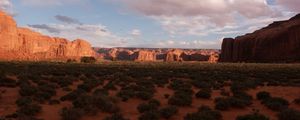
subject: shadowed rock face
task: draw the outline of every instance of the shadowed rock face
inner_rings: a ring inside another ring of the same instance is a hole
[[[44,60],[59,60],[74,59],[78,59],[84,56],[95,56],[95,52],[92,50],[91,45],[87,42],[83,40],[78,39],[71,42],[65,39],[61,38],[54,38],[47,36],[41,34],[30,30],[26,28],[18,28],[15,22],[12,17],[7,15],[3,12],[0,12],[0,60],[31,60],[35,61]]]
[[[242,36],[236,37],[235,39],[229,38],[224,39],[222,45],[221,55],[220,60],[222,62],[300,62],[300,14],[286,21],[275,22],[264,28],[260,30],[258,30],[253,33]]]

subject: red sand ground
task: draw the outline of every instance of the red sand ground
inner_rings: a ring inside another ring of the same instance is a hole
[[[300,87],[283,87],[277,86],[279,87],[259,87],[256,89],[250,90],[247,92],[255,98],[256,93],[261,91],[265,91],[270,92],[272,96],[277,97],[282,97],[286,99],[290,102],[290,107],[295,109],[300,110],[300,106],[293,103],[292,101],[300,96]],[[254,99],[252,105],[244,109],[231,109],[227,111],[222,111],[223,120],[234,120],[238,115],[242,115],[246,114],[251,113],[253,109],[258,109],[261,113],[266,115],[270,117],[270,120],[277,120],[276,113],[262,105],[258,100]],[[6,115],[15,112],[16,108],[15,102],[18,97],[18,88],[0,88],[1,93],[0,106],[0,115]],[[188,113],[196,112],[198,107],[205,105],[209,106],[214,107],[214,98],[220,96],[220,90],[214,90],[211,99],[205,100],[207,99],[198,99],[194,98],[191,107],[180,107],[178,113],[170,119],[174,120],[182,120],[184,116]],[[46,120],[60,120],[60,110],[64,107],[72,106],[71,102],[62,102],[58,105],[52,105],[42,104],[43,110],[37,117]],[[130,99],[126,102],[120,101],[118,104],[124,117],[128,118],[131,120],[137,120],[140,114],[137,109],[138,105],[144,102],[144,101],[137,99]],[[159,87],[156,92],[154,98],[160,100],[162,108],[168,105],[168,99],[165,98],[165,94],[169,94],[171,96],[174,91],[167,88],[163,88]],[[104,113],[99,113],[94,116],[87,116],[83,117],[83,120],[101,120],[110,114]],[[55,100],[68,93],[61,89],[57,89],[57,94],[54,98]],[[110,91],[110,96],[115,96],[116,91]],[[71,88],[75,89],[79,82],[74,84]],[[199,89],[193,88],[195,93]]]

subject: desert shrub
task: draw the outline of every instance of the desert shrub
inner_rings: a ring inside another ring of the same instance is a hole
[[[116,89],[114,81],[109,81],[103,88],[107,90],[117,90],[117,87]]]
[[[300,118],[300,111],[299,111],[292,109],[285,109],[281,111],[280,112],[278,115],[278,119],[281,120],[299,120]]]
[[[233,97],[230,97],[231,105],[232,107],[243,108],[247,106],[252,104],[252,98],[253,100],[252,96],[249,95],[245,92],[235,92],[233,95]]]
[[[67,63],[75,63],[78,62],[74,59],[69,59],[68,58]]]
[[[235,92],[244,91],[249,89],[253,89],[257,87],[255,86],[258,86],[259,82],[256,80],[247,80],[243,81],[233,81],[233,84],[232,82],[231,88],[230,88],[233,93]]]
[[[138,106],[137,108],[140,113],[143,113],[149,111],[157,110],[160,104],[161,103],[157,103],[159,102],[152,100],[154,101],[150,101],[147,103],[143,103],[139,105]]]
[[[95,63],[96,62],[96,58],[94,57],[81,57],[81,61],[80,59],[81,63]]]
[[[168,104],[172,105],[181,106],[187,106],[191,105],[192,101],[192,95],[189,94],[185,92],[184,92],[179,91],[175,92],[175,94],[169,98],[168,103]]]
[[[105,118],[104,120],[127,120],[129,119],[125,119],[122,114],[116,113],[112,114],[112,115]]]
[[[144,100],[148,100],[152,98],[154,94],[155,91],[153,86],[152,85],[148,86],[144,85],[145,86],[132,85],[128,85],[130,86],[123,87],[117,94],[118,97],[122,98],[123,101],[127,101],[130,98],[134,97]]]
[[[20,87],[19,94],[22,96],[31,96],[37,93],[38,91],[39,90],[35,87],[27,84],[22,84]]]
[[[148,112],[144,112],[141,116],[140,115],[138,119],[141,120],[159,120],[160,116],[158,111],[146,111]]]
[[[270,119],[266,116],[256,112],[254,113],[241,116],[239,116],[235,119],[238,120],[268,120]]]
[[[259,100],[265,100],[271,98],[271,96],[269,92],[261,91],[263,92],[259,92],[256,94],[256,98]]]
[[[184,118],[184,120],[221,120],[222,118],[222,116],[220,112],[218,111],[213,110],[206,106],[203,106],[199,108],[198,111],[199,112],[193,113],[188,113]]]
[[[223,96],[230,96],[230,92],[226,91],[225,89],[221,89],[221,93],[219,93]]]
[[[212,86],[212,85],[209,81],[199,80],[192,80],[192,82],[190,83],[194,84],[192,85],[198,88],[211,88]]]
[[[166,119],[168,119],[174,115],[177,114],[178,110],[177,107],[173,106],[170,106],[163,108],[159,110],[160,114],[160,116]]]
[[[249,99],[249,97],[245,96],[236,96],[234,97],[220,97],[215,99],[215,109],[222,110],[227,110],[232,107],[237,108],[243,108],[247,106],[252,104],[252,103]]]
[[[56,92],[55,87],[47,84],[43,85],[37,87],[38,90],[35,95],[34,94],[36,100],[40,102],[44,102],[45,100],[49,100],[52,96],[56,95]]]
[[[215,109],[220,110],[227,110],[231,107],[231,103],[229,99],[228,98],[218,97],[220,98],[216,98],[215,101]]]
[[[68,108],[64,107],[61,111],[60,116],[61,114],[62,120],[79,120],[83,115],[83,111],[79,109],[75,108]]]
[[[209,98],[211,97],[212,91],[211,89],[203,89],[199,91],[198,91],[195,96],[198,98],[210,99]]]
[[[60,104],[60,101],[58,100],[52,99],[54,100],[49,100],[48,104],[51,105]]]
[[[170,94],[164,94],[164,96],[167,100],[170,96]]]
[[[22,97],[16,100],[16,104],[20,107],[22,106],[29,105],[32,103],[32,99],[29,97]]]
[[[79,96],[87,92],[83,91],[85,90],[78,89],[76,90],[75,90],[71,92],[66,95],[61,97],[60,100],[62,101],[71,100],[69,101],[77,99]]]
[[[300,105],[300,98],[298,98],[293,101],[296,105],[297,104]]]
[[[289,102],[286,100],[282,98],[278,97],[271,97],[273,98],[266,99],[262,101],[262,105],[263,104],[269,108],[270,109],[275,110],[273,111],[277,111],[287,108],[289,106]]]
[[[29,105],[24,105],[20,107],[19,108],[17,111],[18,114],[20,115],[31,116],[35,116],[37,113],[41,112],[42,108],[40,105],[36,104],[27,104]]]
[[[16,87],[17,85],[17,84],[16,80],[13,80],[5,77],[1,77],[0,80],[0,87]]]
[[[175,80],[170,80],[172,81],[169,86],[169,88],[173,89],[174,90],[181,90],[182,92],[182,89],[190,89],[192,87],[189,83],[188,85],[188,82],[184,82],[183,80],[177,79],[173,79]]]
[[[108,97],[109,93],[108,90],[104,89],[97,89],[92,93],[95,95],[107,95]]]
[[[148,100],[152,98],[153,97],[153,93],[145,91],[142,91],[134,93],[137,95],[134,95],[138,98],[142,99],[143,100]]]
[[[162,105],[161,104],[159,100],[155,99],[152,99],[148,101],[148,104],[152,104],[158,106]]]
[[[118,97],[122,98],[122,101],[126,101],[130,98],[134,97],[135,95],[134,91],[130,89],[126,90],[122,90],[122,88],[117,94]]]

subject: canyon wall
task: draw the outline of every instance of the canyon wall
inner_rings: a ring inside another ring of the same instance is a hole
[[[222,62],[282,62],[300,62],[300,14],[288,20],[275,22],[266,27],[256,31],[250,34],[247,34],[243,36],[236,37],[235,39],[231,38],[226,38],[223,40],[221,53],[220,60]]]
[[[79,59],[85,56],[95,56],[95,53],[88,42],[78,39],[73,41],[69,41],[63,38],[54,38],[47,36],[43,35],[39,33],[26,28],[18,28],[16,23],[12,17],[0,11],[0,60],[27,60],[31,61],[52,60],[60,60],[75,59]]]

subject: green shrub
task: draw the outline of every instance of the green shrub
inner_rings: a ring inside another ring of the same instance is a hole
[[[184,118],[184,120],[221,120],[222,118],[222,116],[220,112],[218,111],[213,110],[206,106],[203,106],[199,108],[198,111],[199,112],[193,113],[188,113]]]
[[[16,103],[19,107],[27,105],[30,105],[32,103],[32,99],[29,97],[22,97],[18,99],[17,99]]]
[[[115,113],[110,116],[105,118],[104,120],[127,120],[129,119],[125,119],[122,114],[116,113]]]
[[[140,115],[138,119],[141,120],[159,120],[160,118],[159,112],[157,111],[146,111],[148,112],[144,112],[141,116]]]
[[[300,105],[300,98],[298,98],[294,100],[294,103],[298,105]]]
[[[1,77],[0,80],[0,87],[9,87],[13,88],[17,86],[17,84],[16,80],[10,79],[11,78]]]
[[[24,105],[20,107],[19,108],[17,111],[18,114],[20,115],[31,116],[35,116],[37,113],[41,112],[42,108],[40,105],[36,104],[27,104],[29,105]]]
[[[22,96],[30,96],[35,95],[38,91],[38,89],[36,87],[26,84],[20,86],[19,94]]]
[[[202,98],[207,99],[211,98],[212,90],[210,89],[204,89],[200,90],[199,92],[197,92],[195,96],[198,98]]]
[[[81,57],[81,63],[95,63],[96,62],[96,58],[94,57]]]
[[[238,120],[268,120],[270,119],[266,116],[258,113],[254,113],[245,115],[241,116],[239,116],[235,119]]]
[[[281,120],[300,120],[300,111],[299,111],[292,109],[285,109],[281,111],[280,112],[278,115],[278,119]]]
[[[271,96],[269,92],[261,91],[263,92],[259,92],[256,94],[256,98],[259,100],[265,100],[271,98]]]
[[[60,114],[62,118],[62,120],[77,120],[81,119],[81,118],[83,115],[83,111],[79,109],[75,108],[66,108],[66,107],[62,109]]]
[[[220,98],[216,98],[215,101],[215,109],[220,110],[227,110],[231,107],[231,103],[229,99],[228,98],[218,97]]]
[[[282,98],[278,97],[273,97],[262,101],[262,105],[263,104],[269,108],[270,109],[275,110],[273,111],[277,111],[287,108],[289,106],[289,102],[286,100]]]
[[[160,101],[156,100],[157,99],[153,99],[149,101],[147,102],[149,103],[143,103],[139,105],[138,106],[137,108],[140,113],[143,113],[148,111],[157,110],[160,105]]]
[[[163,108],[159,110],[160,114],[160,116],[166,119],[168,119],[174,115],[177,114],[178,110],[177,107],[173,106],[170,106]]]
[[[175,94],[169,98],[168,103],[168,104],[178,106],[187,106],[191,105],[192,101],[192,95],[189,94],[185,92],[177,91],[179,92],[175,92]]]
[[[53,99],[55,100],[49,100],[48,104],[51,105],[61,104],[60,103],[60,101],[58,100]]]

